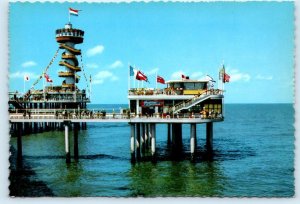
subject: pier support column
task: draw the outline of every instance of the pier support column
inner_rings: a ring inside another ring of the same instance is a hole
[[[194,161],[195,159],[196,142],[196,124],[194,123],[191,124],[190,135],[190,143],[191,157],[191,161]]]
[[[73,130],[74,136],[74,160],[77,161],[79,160],[78,140],[78,123],[76,122],[75,121]]]
[[[169,122],[167,125],[167,145],[170,146],[171,144],[171,125]]]
[[[213,149],[213,124],[214,123],[210,122],[206,124],[206,148],[208,152],[208,153],[212,153]]]
[[[17,162],[18,164],[22,164],[22,132],[23,132],[22,130],[23,126],[22,128],[23,124],[22,123],[18,123],[17,126]]]
[[[152,160],[155,161],[156,153],[156,124],[154,123],[150,125],[151,129],[151,150]]]
[[[145,137],[146,139],[145,132],[145,123],[141,123],[141,149],[144,156],[145,150],[145,145],[146,147],[145,139],[146,141]]]
[[[131,130],[130,141],[130,145],[131,159],[131,163],[135,163],[135,124],[133,123],[130,124]]]
[[[148,123],[145,123],[144,127],[145,125],[145,148],[148,149],[149,149],[149,128]]]
[[[182,124],[180,123],[173,123],[172,126],[172,150],[173,148],[172,152],[175,152],[178,153],[182,146]]]
[[[65,129],[65,147],[66,159],[66,163],[70,163],[71,161],[70,151],[69,136],[69,122],[65,121],[64,123]]]
[[[141,123],[136,123],[136,148],[137,160],[139,161],[141,157],[140,151],[141,145],[141,143],[140,138],[141,140],[140,127]]]

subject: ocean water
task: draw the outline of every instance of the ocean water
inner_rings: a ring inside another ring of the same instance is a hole
[[[120,123],[110,123],[104,124],[88,123],[88,129],[79,131],[79,151],[80,157],[78,163],[72,161],[68,166],[65,162],[64,143],[64,132],[53,131],[23,136],[23,146],[24,164],[36,173],[28,175],[28,180],[42,182],[52,191],[55,196],[115,196],[128,197],[144,196],[148,197],[165,196],[195,196],[204,197],[208,196],[217,197],[221,196],[232,197],[238,196],[263,197],[289,197],[294,195],[294,110],[292,104],[227,104],[225,108],[225,122],[214,123],[214,152],[213,159],[209,160],[205,158],[205,125],[197,124],[197,159],[195,163],[189,162],[189,125],[183,125],[183,147],[181,159],[175,161],[170,158],[167,143],[167,132],[166,125],[157,125],[157,149],[158,159],[157,163],[147,161],[134,164],[130,164],[130,128],[128,124]],[[112,110],[127,106],[118,104],[119,105],[91,105],[90,108]],[[16,138],[11,138],[11,144],[16,148]],[[31,186],[30,190],[40,191],[38,186]],[[41,191],[39,195],[44,195]]]

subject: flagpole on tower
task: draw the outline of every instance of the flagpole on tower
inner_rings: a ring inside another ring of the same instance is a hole
[[[69,25],[70,23],[70,15],[71,17],[70,12],[69,10],[68,14],[69,20]]]

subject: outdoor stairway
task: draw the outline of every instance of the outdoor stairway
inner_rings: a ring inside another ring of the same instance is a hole
[[[28,100],[31,95],[31,91],[29,90],[25,93],[24,98],[24,100]]]
[[[197,95],[191,99],[190,99],[179,104],[174,106],[173,109],[173,113],[176,113],[184,109],[188,109],[192,107],[205,100],[206,100],[215,95],[216,94],[200,94],[202,95]]]

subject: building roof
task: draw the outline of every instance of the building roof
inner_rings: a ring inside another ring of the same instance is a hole
[[[202,80],[195,80],[186,79],[182,80],[170,80],[166,82],[167,84],[179,82],[189,83],[202,82],[206,82],[206,83],[210,81],[211,80],[206,79]]]

